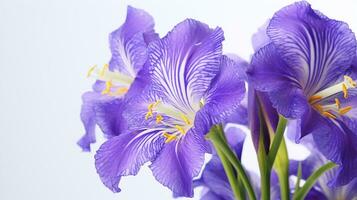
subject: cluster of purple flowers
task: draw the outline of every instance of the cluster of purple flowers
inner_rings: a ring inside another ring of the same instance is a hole
[[[78,143],[84,151],[90,151],[90,145],[95,142],[95,129],[98,125],[107,139],[96,152],[95,161],[97,172],[104,185],[114,192],[120,192],[119,183],[123,176],[136,175],[143,164],[150,162],[149,167],[158,182],[172,190],[174,196],[193,197],[194,187],[201,186],[205,188],[201,199],[210,200],[232,200],[236,198],[232,186],[226,175],[223,161],[207,136],[213,126],[234,123],[249,127],[257,153],[261,152],[270,153],[275,133],[279,128],[279,118],[287,119],[287,134],[292,135],[296,141],[311,148],[311,156],[304,161],[300,162],[291,160],[287,176],[292,177],[297,176],[298,170],[302,172],[298,179],[307,180],[316,169],[329,161],[336,163],[337,167],[323,174],[307,193],[306,199],[350,199],[357,198],[357,123],[357,82],[357,42],[354,34],[345,23],[328,18],[318,11],[312,9],[308,2],[298,2],[279,10],[260,31],[253,36],[253,44],[255,51],[251,61],[247,62],[232,54],[226,55],[222,53],[223,30],[218,27],[214,29],[199,21],[188,19],[178,24],[165,36],[161,37],[154,31],[154,19],[146,12],[129,6],[124,24],[110,34],[110,47],[112,54],[109,64],[100,68],[92,67],[87,75],[96,79],[93,90],[84,94],[81,116],[85,129],[85,134]],[[222,137],[239,161],[246,133],[237,128],[229,128]],[[274,171],[269,177],[271,185],[269,196],[273,199],[283,199],[277,175]],[[248,171],[247,176],[257,197],[266,195],[260,190],[262,186],[258,175]],[[205,153],[212,154],[212,159],[204,166]],[[290,181],[288,199],[294,192],[293,181]],[[240,174],[234,170],[233,177],[240,179]]]

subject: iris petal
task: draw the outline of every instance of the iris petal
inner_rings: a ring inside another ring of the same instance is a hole
[[[351,68],[351,75],[350,75],[353,79],[357,79],[357,55],[356,55],[352,63]]]
[[[81,112],[80,116],[85,129],[85,133],[82,137],[77,143],[82,149],[84,151],[90,151],[90,144],[95,143],[96,140],[95,135],[96,119],[97,121],[96,112],[96,108],[97,104],[102,103],[113,101],[114,97],[104,96],[99,93],[95,92],[87,92],[83,94],[82,99],[83,103],[81,108]],[[108,136],[112,134],[112,132],[103,131],[105,132],[103,133],[108,135]]]
[[[267,32],[272,41],[280,54],[289,66],[289,70],[296,71],[296,77],[299,81],[307,94],[313,94],[317,91],[327,87],[332,82],[342,74],[349,66],[356,53],[356,40],[353,32],[349,29],[347,24],[334,20],[329,19],[317,11],[314,11],[306,1],[301,1],[286,7],[277,12],[272,19],[268,27]]]
[[[234,197],[231,197],[227,199],[228,198],[224,198],[221,196],[219,196],[214,193],[210,191],[209,191],[205,193],[204,194],[200,199],[201,200],[234,200]]]
[[[169,188],[174,192],[174,196],[178,196],[193,197],[193,178],[198,175],[204,162],[204,154],[206,150],[205,145],[205,141],[202,134],[197,133],[190,130],[184,137],[177,141],[167,143],[163,149],[160,154],[152,163],[150,167],[155,177],[160,183]]]
[[[321,119],[317,119],[313,118],[314,122],[324,121],[324,124],[318,123],[319,125],[311,129],[313,137],[317,147],[321,153],[329,159],[339,164],[339,170],[334,181],[333,180],[332,184],[337,186],[344,185],[351,181],[351,180],[357,176],[357,172],[354,167],[357,163],[357,147],[357,135],[345,125],[346,121],[344,122],[338,120],[334,121],[324,118],[318,115],[315,116]],[[304,130],[305,126],[302,126],[303,131]]]
[[[219,65],[222,48],[223,35],[223,31],[219,28],[212,30],[207,25],[191,19],[187,19],[179,24],[165,37],[158,41],[152,42],[149,46],[149,59],[152,66],[151,70],[153,81],[153,89],[167,102],[183,112],[191,112],[198,108],[198,102],[214,77],[219,70]]]
[[[253,57],[251,66],[247,72],[249,76],[249,81],[256,89],[267,93],[273,105],[278,111],[281,114],[287,118],[297,118],[304,114],[306,110],[309,106],[304,92],[301,88],[300,84],[296,78],[293,70],[290,70],[289,66],[280,58],[274,45],[275,44],[270,43],[258,51]]]
[[[253,34],[252,38],[252,42],[253,48],[255,52],[257,51],[261,48],[265,46],[271,42],[269,37],[268,36],[266,32],[266,30],[270,22],[270,20],[267,20],[262,26],[258,28],[257,32]]]
[[[124,24],[121,27],[110,34],[110,45],[112,56],[110,63],[110,70],[118,70],[123,73],[132,77],[135,77],[136,73],[141,69],[145,62],[147,58],[147,45],[146,40],[152,40],[154,33],[154,21],[152,17],[147,13],[145,11],[128,6],[126,20]]]
[[[136,175],[143,164],[156,158],[157,154],[161,149],[164,143],[163,139],[160,135],[158,129],[153,129],[149,130],[145,130],[138,133],[129,133],[120,135],[112,138],[107,141],[100,147],[95,156],[95,164],[99,175],[103,183],[114,192],[119,192],[118,184],[121,176],[132,175]]]
[[[335,168],[324,173],[317,181],[317,182],[312,189],[308,194],[306,198],[311,200],[316,199],[353,199],[353,197],[356,197],[357,191],[357,179],[353,180],[347,185],[339,187],[330,187],[329,184],[330,180],[334,178],[339,172],[339,169]],[[302,179],[305,180],[316,170],[324,164],[325,164],[329,161],[320,153],[315,150],[308,158],[302,161],[298,161],[294,160],[290,161],[290,165],[289,172],[290,175],[296,175],[298,169],[299,163],[301,163],[302,175]],[[311,143],[314,144],[314,142]]]
[[[205,93],[204,100],[205,103],[203,109],[209,110],[209,116],[211,116],[212,120],[215,124],[221,123],[235,111],[240,105],[241,100],[244,98],[245,90],[245,84],[243,80],[242,70],[238,69],[245,66],[238,65],[234,60],[222,55],[221,62],[221,70],[219,74],[213,79],[210,85],[209,90]]]
[[[289,69],[289,67],[286,63],[278,54],[275,46],[271,43],[259,49],[253,56],[250,68],[247,70],[249,82],[258,90],[268,92],[274,90],[280,89],[281,87],[285,87],[289,84],[295,87],[300,87],[300,84],[295,77],[294,71]]]
[[[123,99],[114,99],[110,101],[100,102],[95,106],[95,108],[96,122],[108,138],[110,138],[117,135],[121,133],[121,131],[125,129],[126,125],[125,120],[123,120],[122,115],[123,110],[125,107],[125,103]]]
[[[216,155],[212,157],[212,158],[206,166],[202,174],[201,179],[202,183],[204,183],[204,186],[208,188],[210,192],[220,197],[225,200],[234,200],[234,196],[229,183],[223,167],[218,156]]]

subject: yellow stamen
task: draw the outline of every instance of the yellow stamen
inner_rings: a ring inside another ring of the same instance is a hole
[[[145,116],[146,121],[147,120],[151,117],[153,116],[153,115],[152,111],[148,111]]]
[[[312,104],[313,104],[322,99],[322,96],[316,95],[312,96],[309,98],[309,103]]]
[[[176,137],[178,136],[171,134],[169,134],[165,132],[164,131],[163,136],[166,138],[165,143],[168,143],[178,138]]]
[[[102,94],[109,94],[111,90],[112,84],[112,82],[111,81],[107,81],[106,83],[106,87],[102,92]]]
[[[120,94],[118,95],[125,94],[128,90],[128,88],[126,87],[121,87],[116,90],[116,94]]]
[[[337,98],[335,98],[335,103],[338,109],[340,109],[341,105],[340,100]]]
[[[87,73],[87,77],[90,77],[93,72],[97,66],[98,65],[95,65],[93,66],[89,69]]]
[[[324,111],[323,113],[322,111],[322,115],[326,117],[333,118],[331,119],[336,119],[337,117],[328,111]]]
[[[158,100],[154,103],[154,107],[156,107],[160,102],[160,100]]]
[[[352,110],[352,106],[349,106],[342,108],[339,110],[339,114],[342,115],[346,114],[347,113],[351,110]]]
[[[154,107],[158,105],[160,102],[158,99],[156,102],[152,103],[149,104],[147,108],[148,108],[148,112],[146,113],[145,118],[147,120],[151,117],[153,116],[153,111]]]
[[[108,72],[109,67],[108,63],[107,65],[106,63],[101,70],[99,75],[101,76],[99,77],[103,77],[105,74],[107,70]]]
[[[344,96],[345,99],[349,98],[348,97],[348,91],[347,87],[345,83],[342,84],[342,89]]]
[[[158,114],[156,117],[156,123],[159,124],[163,119],[162,115]]]
[[[185,131],[181,126],[175,125],[175,127],[180,133],[185,134]]]
[[[318,104],[314,104],[313,107],[321,113],[325,111],[324,110],[322,106],[323,105]]]
[[[182,114],[180,115],[184,122],[188,125],[192,124],[191,123],[187,116],[186,116]]]

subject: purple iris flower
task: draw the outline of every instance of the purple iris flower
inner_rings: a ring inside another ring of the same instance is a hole
[[[357,97],[355,76],[352,62],[356,55],[356,40],[355,36],[345,23],[330,19],[318,11],[312,9],[308,2],[297,2],[278,11],[271,20],[265,32],[269,42],[255,53],[252,60],[251,67],[248,71],[250,81],[256,89],[267,93],[273,105],[279,113],[287,118],[296,120],[297,139],[311,133],[319,150],[329,159],[340,165],[335,179],[333,183],[337,185],[345,185],[357,176],[357,131]]]
[[[179,24],[163,38],[149,44],[149,74],[151,81],[150,86],[129,104],[123,114],[128,124],[127,131],[106,141],[100,148],[95,156],[97,171],[103,183],[114,192],[120,192],[118,185],[122,176],[131,175],[136,175],[143,164],[151,161],[150,167],[156,180],[173,191],[174,196],[193,197],[193,178],[198,175],[204,162],[204,154],[211,151],[204,137],[213,124],[220,123],[232,113],[239,104],[245,93],[245,86],[238,73],[237,64],[234,60],[222,55],[223,31],[219,28],[211,29],[207,25],[189,18]]]
[[[200,200],[234,200],[235,198],[222,164],[217,154],[214,153],[211,160],[207,163],[204,169],[200,178],[194,181],[195,187],[203,186],[203,191]],[[241,159],[242,152],[246,134],[240,128],[233,126],[227,126],[225,130],[225,135],[228,143],[234,151],[239,159]],[[273,173],[271,180],[271,199],[279,199],[280,195],[279,184],[276,174]],[[254,190],[259,200],[260,192],[260,183],[258,175],[251,171],[248,171],[248,175],[251,179]]]
[[[357,199],[357,179],[352,180],[349,184],[343,186],[335,187],[330,187],[329,184],[330,180],[335,177],[338,172],[338,169],[333,169],[326,172],[319,178],[314,186],[309,192],[305,198],[307,200],[316,200],[314,199],[323,200],[349,199],[353,200]],[[324,164],[328,162],[326,158],[320,153],[315,151],[306,159],[302,161],[294,161],[290,161],[290,175],[296,175],[298,168],[300,162],[301,162],[301,170],[302,174],[301,179],[305,180],[316,170]]]
[[[85,128],[85,134],[78,142],[79,146],[85,151],[90,151],[90,144],[95,142],[95,127],[97,123],[107,138],[110,138],[119,134],[121,129],[125,129],[125,121],[120,119],[125,102],[141,90],[143,89],[145,84],[140,83],[135,79],[143,79],[145,72],[142,71],[147,60],[147,44],[159,37],[154,33],[154,22],[152,17],[145,11],[128,6],[126,19],[124,24],[116,30],[110,34],[109,42],[112,55],[109,65],[104,65],[102,69],[99,69],[95,66],[90,69],[88,73],[88,77],[95,77],[97,80],[93,87],[93,91],[87,92],[82,96],[83,102],[81,110],[81,119]],[[125,101],[123,97],[127,97]]]

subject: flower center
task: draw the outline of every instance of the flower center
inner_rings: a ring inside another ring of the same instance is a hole
[[[125,95],[128,90],[131,84],[134,80],[134,78],[130,76],[123,74],[119,72],[114,72],[109,70],[109,66],[110,65],[106,64],[101,68],[103,69],[98,69],[96,65],[90,68],[87,74],[87,77],[94,77],[98,80],[106,82],[105,83],[105,87],[102,92],[103,95],[118,96]]]
[[[183,112],[179,111],[173,107],[165,104],[160,101],[158,101],[149,104],[147,108],[148,110],[145,116],[146,121],[151,118],[155,118],[156,124],[160,124],[166,127],[164,132],[163,130],[162,136],[166,138],[165,143],[168,143],[179,139],[184,136],[187,132],[192,126],[192,122],[194,119],[194,113],[188,114],[184,114]]]
[[[352,78],[348,76],[344,76],[344,80],[341,82],[337,84],[323,90],[317,93],[309,98],[309,102],[315,110],[316,110],[324,116],[332,119],[336,119],[338,115],[343,115],[347,113],[351,110],[352,110],[352,106],[341,107],[341,103],[339,99],[337,98],[334,99],[334,103],[330,104],[326,104],[326,105],[322,103],[323,101],[328,99],[332,96],[342,92],[345,99],[349,99],[349,95],[348,90],[352,88],[356,88],[357,84]]]

